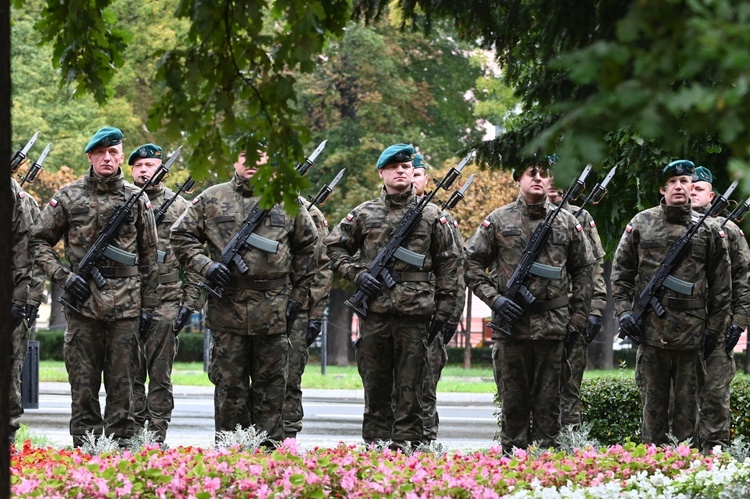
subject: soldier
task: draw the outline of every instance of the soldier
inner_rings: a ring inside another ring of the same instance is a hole
[[[532,276],[526,287],[537,300],[526,310],[504,295],[508,281],[522,257],[528,241],[537,227],[555,207],[546,202],[550,183],[549,166],[534,165],[513,171],[513,178],[519,183],[520,195],[516,201],[495,210],[486,218],[466,244],[466,282],[476,295],[486,303],[510,325],[510,338],[493,330],[493,367],[502,405],[501,443],[504,453],[510,453],[514,447],[525,448],[537,441],[543,448],[555,445],[560,428],[560,396],[564,339],[570,334],[580,335],[586,328],[592,292],[591,270],[594,259],[582,227],[572,214],[563,210],[558,213],[552,225],[552,231],[535,262],[560,270],[556,278]]]
[[[426,258],[421,269],[396,258],[390,270],[396,284],[387,289],[367,268],[387,242],[391,233],[409,209],[418,202],[412,187],[414,147],[404,144],[395,144],[385,149],[377,163],[379,175],[384,182],[380,197],[361,204],[352,210],[328,236],[325,241],[332,269],[348,280],[355,283],[369,298],[367,317],[360,322],[360,333],[355,345],[358,368],[365,389],[365,406],[362,434],[365,442],[392,441],[392,448],[416,447],[423,439],[423,382],[426,372],[427,337],[429,331],[439,332],[454,312],[460,251],[447,220],[434,204],[427,204],[418,223],[401,246]],[[391,403],[395,382],[396,398]]]
[[[197,197],[171,229],[171,242],[181,264],[205,276],[210,282],[224,287],[222,299],[210,298],[207,304],[207,325],[211,332],[212,346],[209,369],[209,378],[215,386],[215,431],[234,431],[238,425],[243,428],[254,426],[268,435],[264,445],[272,449],[284,436],[282,416],[284,404],[288,351],[287,324],[292,324],[303,304],[308,298],[316,267],[315,255],[317,236],[315,224],[304,206],[300,206],[297,216],[288,215],[279,204],[274,206],[254,235],[264,238],[271,248],[260,249],[253,247],[240,256],[250,270],[243,274],[235,268],[231,270],[220,262],[221,252],[241,227],[248,214],[260,200],[249,181],[257,171],[256,165],[246,165],[244,150],[234,163],[235,174],[231,181],[210,187]],[[268,162],[268,155],[260,149],[260,165]]]
[[[202,308],[199,285],[201,277],[190,271],[184,272],[184,283],[180,276],[180,267],[169,240],[170,228],[189,203],[179,195],[170,205],[157,229],[158,236],[157,257],[159,272],[158,303],[151,326],[145,338],[139,338],[137,351],[135,355],[133,398],[132,407],[137,430],[148,423],[148,431],[154,433],[156,442],[164,442],[174,406],[171,377],[172,368],[179,342],[177,335],[189,321],[193,311]],[[149,143],[138,147],[130,155],[128,161],[135,184],[141,188],[155,174],[162,163],[162,147]],[[160,183],[148,187],[145,191],[151,203],[152,209],[156,209],[175,196],[172,190]],[[145,384],[147,373],[149,380],[147,395]]]
[[[290,342],[284,410],[284,438],[296,438],[297,433],[302,430],[302,419],[304,414],[302,403],[301,381],[309,356],[309,347],[321,333],[323,314],[330,291],[332,278],[332,272],[329,267],[329,261],[325,251],[323,240],[328,233],[328,223],[323,214],[317,206],[312,205],[308,209],[317,229],[318,240],[316,244],[317,267],[315,271],[315,277],[312,283],[307,297],[304,301],[290,332]],[[304,197],[299,196],[299,202],[302,206],[308,204]]]
[[[650,309],[644,315],[641,327],[636,322],[632,311],[634,300],[660,266],[671,245],[684,234],[697,215],[691,210],[690,195],[694,165],[688,160],[676,160],[663,168],[664,185],[659,190],[664,197],[660,205],[640,212],[628,223],[616,250],[612,273],[613,293],[621,330],[640,339],[636,360],[636,380],[643,401],[643,424],[642,439],[644,443],[666,444],[668,432],[681,441],[694,437],[697,420],[698,377],[702,368],[700,350],[702,344],[716,342],[726,329],[730,312],[731,276],[726,248],[715,220],[706,220],[691,241],[691,248],[671,273],[671,278],[686,281],[682,287],[672,285],[663,292],[658,298],[666,313],[660,318]],[[674,394],[673,424],[670,432],[668,413],[671,389]]]
[[[587,324],[583,334],[571,334],[567,337],[564,351],[566,360],[562,363],[561,398],[560,418],[562,427],[571,425],[577,428],[581,425],[581,412],[580,389],[587,362],[587,352],[588,346],[600,331],[602,326],[602,315],[606,305],[606,289],[602,264],[605,253],[593,218],[588,211],[577,206],[566,203],[563,208],[573,214],[580,222],[589,241],[595,261],[592,267],[593,291]],[[549,202],[557,206],[562,202],[563,191],[551,185],[547,195]]]
[[[730,385],[736,371],[733,355],[733,348],[750,321],[750,285],[748,281],[748,269],[750,265],[750,251],[743,232],[732,220],[726,222],[723,228],[728,246],[731,265],[732,285],[731,323],[725,334],[719,336],[717,345],[709,355],[704,357],[705,367],[705,378],[701,377],[703,370],[699,370],[699,415],[698,436],[702,452],[708,453],[714,446],[719,445],[725,448],[729,446],[731,435]],[[693,210],[703,213],[708,207],[715,195],[712,189],[713,175],[708,168],[701,166],[694,170],[692,189],[690,195]],[[724,223],[725,218],[719,218],[720,223]]]
[[[32,242],[36,261],[55,283],[62,287],[69,298],[78,304],[78,311],[69,308],[65,310],[68,327],[65,334],[64,358],[71,386],[72,410],[70,429],[74,446],[80,446],[87,432],[112,434],[124,446],[123,440],[132,436],[134,429],[131,401],[133,379],[132,356],[137,334],[147,331],[156,305],[157,272],[156,251],[157,237],[149,200],[141,196],[97,267],[106,281],[102,289],[78,275],[78,265],[114,212],[139,190],[124,180],[120,166],[124,159],[121,130],[105,126],[94,135],[84,150],[91,167],[84,177],[62,187],[52,198],[32,227]],[[107,401],[103,418],[98,400],[103,372]],[[53,247],[64,238],[65,255],[70,267],[63,264]]]

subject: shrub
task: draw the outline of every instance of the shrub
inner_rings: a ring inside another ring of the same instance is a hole
[[[585,379],[581,385],[582,422],[591,426],[589,435],[604,445],[612,445],[625,442],[627,438],[635,442],[640,442],[642,418],[642,402],[634,378],[630,377],[621,377],[604,376],[596,378]]]

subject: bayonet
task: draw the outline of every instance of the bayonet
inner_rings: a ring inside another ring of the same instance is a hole
[[[441,209],[444,210],[450,210],[455,207],[457,203],[461,201],[465,196],[466,192],[473,182],[476,174],[472,174],[464,185],[457,191],[453,192],[448,200],[442,204]]]
[[[301,176],[305,176],[310,167],[312,166],[316,159],[325,148],[327,143],[327,139],[322,141],[309,157],[306,158],[305,162],[297,166],[296,169],[300,174]]]
[[[594,204],[598,204],[606,193],[608,184],[614,176],[616,172],[617,167],[615,165],[608,173],[605,178],[601,183],[597,183],[591,191],[589,195],[585,198],[577,214],[583,213],[583,208],[589,203]]]
[[[329,184],[322,187],[316,195],[315,197],[309,197],[310,203],[307,207],[308,209],[315,205],[321,206],[332,193],[334,188],[343,176],[346,169],[344,168],[339,171],[339,172]]]
[[[27,170],[25,176],[21,179],[20,184],[22,186],[27,182],[30,184],[34,182],[37,177],[39,173],[43,168],[43,164],[50,151],[51,143],[48,143],[43,152],[37,161],[32,163]]]
[[[22,149],[14,154],[11,159],[11,173],[15,173],[27,157],[28,152],[37,140],[38,136],[40,132],[36,132]]]

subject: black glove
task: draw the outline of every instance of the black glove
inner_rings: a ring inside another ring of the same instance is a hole
[[[584,340],[587,345],[591,343],[595,338],[601,329],[602,325],[602,317],[594,315],[588,315],[588,323],[584,332]]]
[[[365,293],[368,297],[372,297],[380,293],[382,288],[380,282],[373,276],[369,272],[365,271],[356,279],[356,284],[363,293]]]
[[[580,334],[580,332],[573,326],[569,324],[567,327],[567,332],[564,341],[564,348],[567,356],[570,350],[574,345],[576,341]]]
[[[91,291],[86,281],[79,275],[75,273],[72,273],[65,282],[64,289],[67,293],[74,297],[78,302],[82,302],[91,296]]]
[[[640,328],[636,322],[632,312],[625,312],[620,316],[619,321],[619,329],[633,341],[637,344],[640,344],[640,339],[642,332]]]
[[[17,328],[23,321],[26,317],[26,309],[24,305],[13,303],[11,309],[11,316],[13,320],[13,329]]]
[[[219,285],[220,286],[225,287],[229,285],[231,279],[229,270],[223,263],[219,262],[212,262],[209,266],[206,272],[206,278]]]
[[[704,359],[708,358],[718,345],[718,339],[704,332],[702,342],[703,351],[704,355]]]
[[[139,334],[140,340],[142,344],[146,341],[148,337],[148,333],[153,319],[152,315],[142,310],[140,317],[139,328]]]
[[[512,300],[504,296],[500,295],[491,306],[491,309],[505,322],[509,324],[521,318],[524,313],[522,308]]]
[[[447,345],[455,334],[457,330],[457,324],[452,324],[448,323],[443,326],[442,333],[444,345]]]
[[[192,313],[190,309],[182,305],[179,310],[176,318],[173,324],[173,331],[175,336],[177,336],[185,326],[189,323]]]
[[[428,345],[431,345],[437,336],[442,330],[444,325],[443,321],[442,321],[435,316],[433,316],[430,321],[428,325]]]
[[[309,348],[312,344],[320,334],[322,329],[322,321],[318,320],[309,320],[306,332],[306,344]]]
[[[38,314],[39,306],[32,304],[26,304],[26,318],[29,330],[33,328],[36,320],[38,318]]]
[[[291,334],[292,326],[297,317],[302,306],[300,303],[289,299],[286,309],[285,313],[286,323],[286,333],[288,338]]]
[[[725,349],[728,354],[733,350],[740,338],[744,330],[741,326],[735,323],[732,323],[727,330],[725,334]]]

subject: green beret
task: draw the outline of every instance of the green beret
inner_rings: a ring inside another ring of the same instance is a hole
[[[518,181],[522,175],[525,170],[530,166],[540,166],[537,157],[535,156],[531,164],[523,168],[519,167],[514,168],[512,172],[512,177],[514,181]],[[553,154],[546,156],[545,159],[547,162],[550,169],[556,164],[560,157],[558,154],[554,153]]]
[[[682,160],[676,160],[672,162],[665,166],[663,170],[663,174],[665,177],[669,177],[687,175],[692,175],[695,168],[694,163],[688,160],[680,159]]]
[[[147,143],[136,148],[130,155],[128,160],[128,164],[132,166],[139,159],[151,158],[162,159],[162,148],[159,146],[152,143]]]
[[[413,159],[413,165],[412,163],[413,168],[426,168],[426,164],[422,155],[415,153]]]
[[[377,163],[377,168],[381,169],[385,166],[391,163],[399,163],[412,161],[415,151],[412,145],[405,144],[400,144],[391,145],[382,152]]]
[[[693,176],[693,181],[695,182],[702,181],[707,182],[711,184],[713,183],[713,176],[711,171],[707,168],[703,166],[700,166],[694,169]]]
[[[123,138],[123,134],[119,129],[112,127],[103,127],[91,138],[84,151],[85,153],[89,153],[94,149],[101,147],[108,147],[121,144]]]

